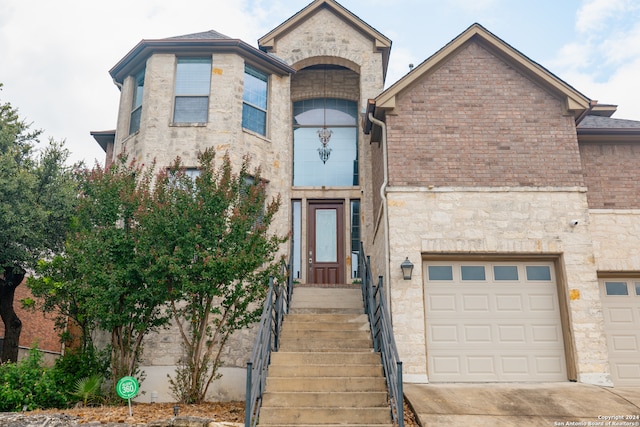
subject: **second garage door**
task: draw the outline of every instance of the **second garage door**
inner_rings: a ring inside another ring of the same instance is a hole
[[[614,279],[610,280],[601,280],[601,291],[610,366],[613,381],[616,386],[640,386],[640,279]]]
[[[430,382],[543,382],[567,380],[566,364],[556,282],[552,262],[510,263],[489,263],[426,261],[425,266],[425,302],[427,333],[428,374]]]

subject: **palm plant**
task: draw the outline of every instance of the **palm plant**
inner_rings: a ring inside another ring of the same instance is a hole
[[[93,374],[93,375],[83,378],[77,380],[74,384],[74,391],[69,393],[72,395],[82,400],[84,406],[87,406],[87,402],[94,400],[100,393],[100,388],[103,379],[101,375]]]

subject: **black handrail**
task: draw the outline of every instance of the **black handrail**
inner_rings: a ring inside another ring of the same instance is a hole
[[[363,244],[360,242],[359,266],[362,277],[361,284],[365,308],[365,312],[368,316],[373,339],[374,351],[380,352],[389,393],[391,408],[391,413],[394,423],[400,427],[404,427],[404,408],[402,376],[402,363],[399,358],[384,294],[383,279],[380,275],[377,287],[373,282],[370,265],[370,258],[365,256]]]
[[[247,365],[245,416],[245,427],[253,427],[257,424],[262,401],[262,396],[265,389],[267,375],[271,352],[279,349],[279,340],[284,314],[288,313],[293,290],[293,278],[289,271],[289,267],[283,264],[283,275],[286,279],[284,284],[276,283],[271,276],[269,280],[269,290],[265,301],[251,358]]]

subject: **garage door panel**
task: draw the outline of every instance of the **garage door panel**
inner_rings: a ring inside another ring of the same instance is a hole
[[[484,356],[469,356],[465,358],[465,360],[467,367],[467,375],[482,376],[491,375],[495,370],[494,361],[494,357],[490,355]]]
[[[533,341],[535,343],[553,343],[561,341],[562,332],[560,325],[556,324],[549,324],[543,325],[539,324],[535,324],[531,326]]]
[[[495,296],[496,304],[496,311],[501,312],[521,312],[524,308],[522,295],[518,294],[499,294]]]
[[[539,312],[554,313],[557,309],[557,301],[554,295],[550,294],[535,294],[529,296],[528,300],[529,304],[529,307],[532,312]]]
[[[460,356],[436,356],[431,359],[431,365],[434,372],[441,376],[449,378],[456,378],[460,377],[462,373],[460,365]]]
[[[481,312],[487,312],[490,310],[489,295],[463,295],[462,302],[462,311]]]
[[[605,316],[610,324],[615,327],[626,326],[634,326],[638,323],[635,315],[634,317],[634,311],[632,307],[618,307],[611,303],[606,311],[606,315]]]
[[[503,373],[507,375],[528,375],[530,370],[528,357],[522,356],[513,356],[511,357],[505,356],[501,357],[502,369]]]
[[[615,386],[640,386],[640,280],[631,278],[627,279],[616,279],[611,280],[603,279],[600,282],[601,296],[609,356],[609,363],[613,381]]]
[[[526,334],[526,329],[524,325],[500,325],[497,327],[498,331],[498,335],[500,342],[505,343],[524,343],[527,341]]]
[[[559,377],[566,377],[563,358],[551,354],[547,356],[541,355],[537,356],[517,354],[509,355],[476,354],[472,355],[456,355],[432,357],[429,361],[432,368],[431,375],[436,375],[440,382],[489,382],[512,381],[532,381],[532,373],[535,377],[535,381],[557,381]]]
[[[448,293],[444,294],[435,293],[430,295],[429,294],[427,308],[432,312],[450,312],[454,313],[457,311],[456,296]]]
[[[638,363],[619,363],[614,366],[613,375],[618,378],[623,380],[619,380],[619,384],[622,385],[634,386],[640,383],[640,362]]]
[[[473,282],[462,280],[461,263],[452,262],[445,280],[425,280],[428,366],[429,378],[433,382],[555,381],[567,380],[564,347],[555,280],[551,262],[532,273],[536,280],[528,281],[524,263],[502,263],[496,275],[490,265],[485,266],[486,281],[477,280],[479,268],[470,271],[475,274]],[[427,264],[427,277],[430,270]],[[494,280],[496,276],[503,280]]]
[[[536,370],[539,375],[557,375],[564,374],[565,366],[565,360],[555,355],[550,355],[548,356],[536,356],[535,359],[536,366]]]
[[[437,325],[430,325],[429,331],[430,343],[438,344],[439,343],[452,343],[458,342],[458,335],[457,331],[458,327],[457,325],[445,324],[439,324]]]
[[[463,325],[464,335],[464,342],[470,344],[490,344],[493,340],[492,335],[492,330],[491,325],[484,324],[486,325]]]
[[[636,353],[640,351],[638,344],[638,337],[635,335],[623,335],[619,334],[611,337],[609,341],[610,345],[614,351],[627,352],[636,352]]]

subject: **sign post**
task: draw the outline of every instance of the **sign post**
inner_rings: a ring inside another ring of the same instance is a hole
[[[116,386],[116,391],[119,396],[124,399],[128,399],[128,403],[130,416],[132,416],[132,412],[131,399],[137,395],[139,389],[139,385],[137,381],[134,377],[126,376],[121,378],[118,382]]]

